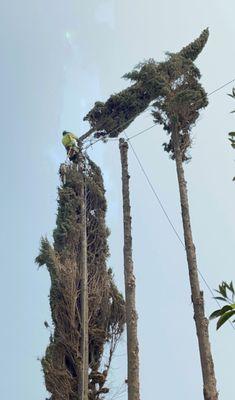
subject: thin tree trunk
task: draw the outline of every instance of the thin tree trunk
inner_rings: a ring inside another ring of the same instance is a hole
[[[127,338],[128,368],[128,400],[140,400],[139,385],[139,348],[137,334],[137,322],[138,318],[136,310],[135,299],[135,277],[133,271],[132,246],[131,219],[131,210],[130,201],[129,184],[128,163],[128,143],[123,139],[119,139],[119,145],[121,158],[122,174],[122,184],[123,206],[124,234],[124,264],[125,286],[126,308]]]
[[[82,232],[81,259],[81,378],[80,376],[81,383],[79,392],[79,398],[82,400],[88,400],[88,370],[89,366],[88,331],[88,284],[87,261],[87,238],[86,215],[86,179],[84,171],[83,173],[83,181],[81,197],[81,220]],[[83,169],[84,160],[82,159],[79,165],[79,168]]]
[[[94,128],[90,128],[89,130],[80,137],[79,136],[79,141],[81,141],[81,142],[88,138],[93,132],[94,134],[95,129]]]
[[[174,153],[175,157],[181,204],[181,208],[183,224],[185,245],[187,257],[192,298],[194,313],[194,318],[196,326],[199,348],[203,379],[204,389],[204,400],[218,400],[218,393],[216,387],[216,381],[213,361],[209,339],[208,326],[208,321],[206,317],[205,318],[203,293],[200,289],[199,282],[195,247],[193,241],[191,226],[190,222],[189,205],[187,191],[187,186],[185,178],[179,141],[179,134],[177,130],[173,133]]]

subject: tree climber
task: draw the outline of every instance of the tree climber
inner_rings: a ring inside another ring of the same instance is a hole
[[[79,151],[79,140],[77,137],[77,136],[70,132],[64,131],[63,134],[62,143],[66,149],[68,157],[70,161],[75,161],[77,157],[77,155]]]

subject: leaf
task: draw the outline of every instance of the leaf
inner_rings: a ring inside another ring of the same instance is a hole
[[[235,132],[229,132],[228,135],[233,136],[235,136]]]
[[[227,305],[223,307],[222,308],[221,310],[222,314],[226,313],[226,312],[234,309],[235,307],[235,305]]]
[[[226,94],[229,96],[233,98],[234,98],[234,95],[232,94]]]
[[[224,301],[226,302],[228,300],[223,297],[217,296],[219,297],[212,297],[217,300]]]
[[[220,290],[216,290],[214,291],[220,294],[220,295],[224,296],[221,292]],[[226,297],[224,297],[225,299],[226,301]],[[220,289],[220,286],[219,287]]]
[[[221,285],[219,285],[219,290],[223,297],[227,298],[226,287],[223,281]]]
[[[232,147],[235,148],[235,144],[231,144]]]
[[[212,320],[221,316],[222,314],[222,313],[221,309],[219,309],[215,311],[209,316],[210,321],[211,320]]]
[[[230,289],[230,285],[225,281],[222,282],[222,283],[224,287],[228,289],[229,291]],[[229,139],[232,140],[234,143],[235,141],[234,139]]]
[[[230,291],[234,294],[235,294],[233,284],[233,283],[231,280],[229,287],[230,287]]]
[[[220,317],[217,323],[217,327],[216,329],[218,330],[231,316],[235,314],[235,310],[232,310],[225,313],[225,314]]]
[[[231,305],[227,305],[223,307],[222,308],[215,311],[211,314],[209,318],[210,320],[220,317],[224,315],[228,312],[233,311],[235,312],[234,310],[235,308],[235,304]]]
[[[235,110],[234,110],[229,113],[235,113]]]

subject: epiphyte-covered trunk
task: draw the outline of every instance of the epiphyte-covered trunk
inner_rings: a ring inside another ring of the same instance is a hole
[[[110,354],[112,355],[117,342],[122,332],[125,321],[125,308],[124,301],[114,282],[111,269],[107,269],[107,259],[109,255],[107,240],[109,232],[105,222],[106,204],[105,193],[101,171],[91,160],[87,159],[87,166],[85,171],[74,165],[65,166],[62,183],[58,190],[58,211],[53,245],[46,239],[42,239],[40,253],[36,260],[39,265],[46,265],[50,274],[51,281],[50,302],[53,330],[50,337],[50,343],[42,360],[46,387],[51,395],[50,400],[77,400],[79,391],[82,364],[81,337],[81,280],[82,274],[81,267],[82,235],[83,229],[81,212],[83,184],[85,179],[86,193],[87,256],[88,283],[89,329],[89,400],[97,400],[110,390],[105,385],[111,360],[105,365],[102,361],[105,346],[110,346]]]

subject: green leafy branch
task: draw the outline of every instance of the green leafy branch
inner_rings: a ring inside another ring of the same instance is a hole
[[[217,325],[217,327],[216,325],[217,330],[228,320],[234,315],[235,315],[235,294],[234,287],[232,281],[231,281],[229,285],[227,282],[223,281],[221,285],[219,285],[219,290],[215,291],[220,295],[213,298],[220,301],[224,301],[228,304],[215,311],[210,315],[210,320],[212,320],[218,318]],[[235,323],[235,320],[231,321]]]

